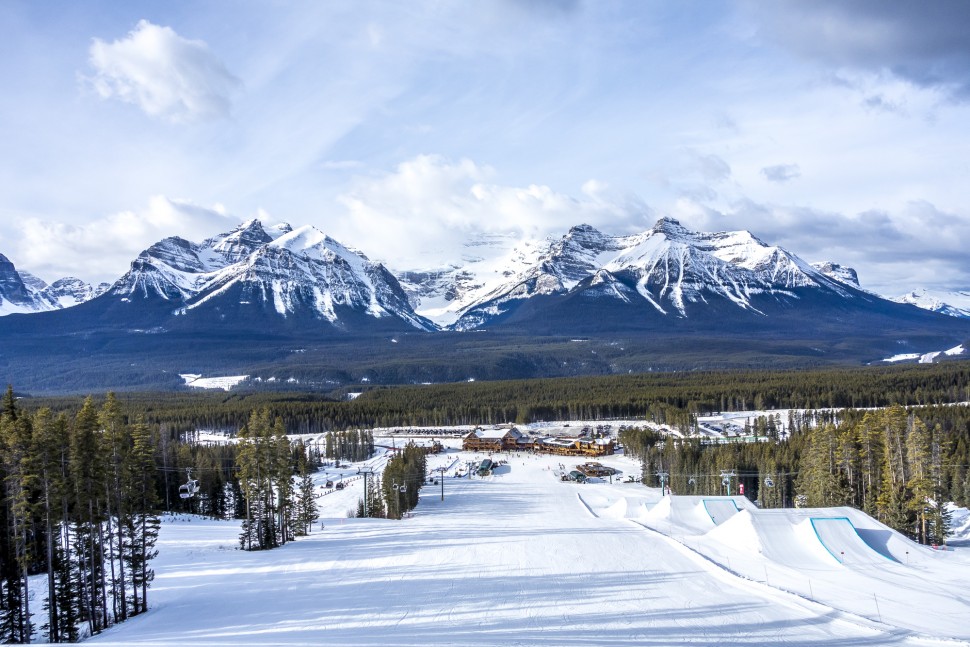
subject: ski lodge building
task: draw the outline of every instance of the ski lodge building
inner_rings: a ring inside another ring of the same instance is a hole
[[[520,443],[531,443],[531,441],[516,428],[498,428],[486,429],[479,427],[468,434],[463,440],[462,449],[468,451],[491,452],[499,452],[519,450],[526,447],[519,447]]]
[[[493,428],[487,429],[479,427],[464,437],[462,447],[464,451],[487,452],[530,451],[566,456],[597,456],[612,455],[614,451],[614,444],[611,438],[561,437],[530,437],[514,427],[508,428]]]

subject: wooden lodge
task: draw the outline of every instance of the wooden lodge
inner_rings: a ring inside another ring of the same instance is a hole
[[[462,448],[466,451],[491,452],[500,452],[521,449],[519,441],[526,440],[525,436],[514,427],[510,428],[502,428],[486,429],[479,427],[464,437]]]
[[[612,439],[566,438],[547,437],[536,441],[535,451],[565,456],[585,456],[596,457],[614,454],[614,444]]]
[[[608,438],[566,437],[556,437],[530,438],[514,427],[510,428],[495,428],[491,429],[477,428],[464,437],[462,449],[466,451],[487,452],[503,452],[520,450],[566,456],[578,456],[595,457],[614,454],[614,441]]]

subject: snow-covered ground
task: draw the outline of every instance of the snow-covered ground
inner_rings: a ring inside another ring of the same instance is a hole
[[[248,379],[248,375],[213,377],[203,377],[199,374],[180,374],[180,377],[185,381],[185,385],[193,388],[210,389],[220,389],[228,391],[242,382]]]
[[[440,485],[426,485],[412,517],[401,521],[346,518],[364,492],[356,464],[318,474],[319,486],[342,475],[348,484],[342,491],[319,487],[322,518],[309,536],[272,551],[249,553],[238,550],[239,522],[167,517],[162,526],[150,612],[105,631],[90,642],[118,645],[668,645],[952,645],[970,642],[970,548],[938,551],[916,545],[850,509],[803,511],[757,511],[740,498],[661,497],[659,491],[623,481],[641,471],[638,463],[619,455],[601,460],[621,473],[585,484],[562,482],[556,474],[581,460],[519,454],[492,456],[509,460],[486,479],[453,477],[467,462],[485,457],[452,450],[429,458],[429,468],[446,467],[443,501]],[[379,472],[387,455],[368,462]]]

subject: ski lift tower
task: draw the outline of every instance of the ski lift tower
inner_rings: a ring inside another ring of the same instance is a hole
[[[396,501],[396,511],[401,518],[403,518],[403,513],[401,509],[401,495],[407,492],[407,484],[399,484],[395,482],[392,485],[392,489],[397,493],[395,497]]]
[[[364,480],[363,486],[364,492],[364,516],[370,516],[370,510],[368,506],[368,496],[367,477],[376,475],[373,467],[370,466],[358,468],[357,475],[362,475]]]
[[[444,481],[446,468],[442,466],[436,469],[439,473],[439,479],[441,486],[441,501],[444,501]]]
[[[721,474],[722,484],[725,486],[727,495],[730,496],[732,495],[731,483],[731,479],[737,476],[734,470],[721,470]]]

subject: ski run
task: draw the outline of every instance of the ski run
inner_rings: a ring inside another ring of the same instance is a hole
[[[468,472],[487,455],[460,451],[460,439],[445,439],[446,451],[428,458],[429,470],[444,469],[444,479],[423,486],[419,506],[403,521],[347,518],[364,493],[357,464],[317,472],[320,518],[308,536],[266,552],[244,552],[237,547],[241,523],[185,515],[163,517],[150,612],[113,627],[87,641],[99,645],[341,645],[371,646],[484,645],[970,645],[970,546],[965,509],[953,516],[959,536],[946,550],[917,545],[853,508],[760,510],[743,497],[661,496],[661,491],[628,481],[640,474],[640,464],[619,454],[600,459],[618,473],[578,484],[560,478],[583,459],[521,453],[490,455],[500,465],[484,478]],[[365,464],[379,473],[388,458],[382,451]],[[326,480],[344,481],[344,489],[325,489]]]

